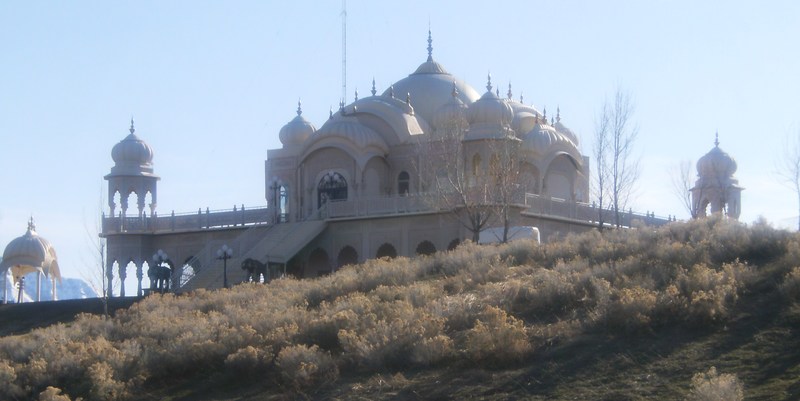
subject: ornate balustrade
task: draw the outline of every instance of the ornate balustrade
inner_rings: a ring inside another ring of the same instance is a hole
[[[108,217],[104,215],[102,219],[102,229],[104,234],[125,233],[152,233],[193,230],[212,229],[225,227],[246,226],[269,223],[270,219],[266,207],[248,208],[243,207],[239,209],[217,210],[212,211],[207,208],[204,212],[200,209],[195,213],[183,213],[177,214],[173,213],[168,216],[156,216],[128,217],[124,215]]]

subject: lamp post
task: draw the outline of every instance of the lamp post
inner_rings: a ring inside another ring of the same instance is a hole
[[[217,252],[217,259],[223,260],[223,272],[224,288],[228,288],[227,271],[227,260],[232,257],[232,249],[226,245],[223,245]]]
[[[169,290],[171,275],[171,271],[168,267],[164,269],[163,265],[168,259],[168,254],[161,249],[159,249],[153,256],[155,270],[152,275],[148,274],[151,280],[155,277],[156,281],[156,288],[162,290]],[[152,281],[151,282],[151,289],[154,289]]]

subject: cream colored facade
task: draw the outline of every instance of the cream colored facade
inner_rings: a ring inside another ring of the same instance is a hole
[[[431,184],[439,173],[424,163],[438,160],[425,150],[455,122],[460,128],[456,145],[462,154],[461,173],[470,183],[486,173],[497,158],[494,144],[512,142],[518,145],[519,171],[508,214],[512,225],[538,227],[545,241],[573,231],[594,227],[599,212],[589,204],[589,159],[578,151],[579,137],[562,122],[560,111],[551,116],[512,96],[511,85],[502,97],[489,76],[482,94],[434,60],[429,36],[428,57],[414,72],[379,93],[373,82],[371,93],[333,111],[319,128],[306,119],[298,102],[297,115],[278,132],[282,148],[268,150],[265,165],[265,196],[268,208],[203,211],[179,215],[159,216],[156,207],[157,176],[153,174],[153,151],[133,132],[111,150],[115,165],[108,176],[110,215],[103,218],[103,235],[107,240],[107,276],[125,279],[134,269],[141,294],[143,280],[157,250],[164,250],[173,269],[173,287],[179,290],[222,287],[225,262],[229,282],[240,282],[244,276],[239,266],[247,258],[268,264],[272,275],[286,273],[304,277],[326,274],[345,264],[383,256],[410,256],[449,249],[472,236],[470,230],[457,217],[458,207],[430,201],[445,194]],[[136,212],[129,212],[127,204],[116,205],[114,198],[125,199],[130,192],[139,195]],[[233,249],[233,258],[223,262],[213,256],[224,243]],[[661,225],[668,220],[628,212],[627,221],[637,218]],[[504,224],[495,215],[485,228]]]

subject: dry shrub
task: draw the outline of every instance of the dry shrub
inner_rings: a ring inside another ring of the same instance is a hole
[[[440,334],[433,337],[423,339],[413,345],[411,359],[412,362],[418,365],[426,366],[433,365],[439,362],[448,359],[455,354],[453,340],[445,334]]]
[[[794,267],[790,272],[786,274],[783,281],[780,286],[780,290],[782,295],[791,301],[796,301],[800,300],[800,267]]]
[[[45,390],[39,393],[38,401],[72,401],[68,395],[62,394],[62,390],[56,387],[48,386]],[[74,401],[79,401],[83,399],[78,398]]]
[[[743,386],[735,374],[719,374],[713,365],[707,372],[698,373],[693,376],[692,381],[692,389],[688,398],[689,401],[740,401],[744,399]]]
[[[739,263],[723,264],[720,272],[704,264],[696,264],[689,270],[680,272],[675,282],[682,298],[684,298],[687,309],[686,319],[689,323],[700,324],[720,321],[728,316],[729,310],[738,297],[738,289],[741,284],[737,280],[746,269],[746,265]]]
[[[639,287],[632,288],[624,288],[615,292],[610,301],[607,311],[606,321],[609,328],[630,333],[642,330],[650,326],[651,318],[656,305],[657,297],[657,293],[651,290]]]
[[[286,384],[299,389],[331,382],[338,378],[338,368],[334,362],[330,354],[321,350],[315,345],[311,346],[301,345],[293,345],[284,348],[278,354],[275,360],[275,365],[280,370],[281,377]]]
[[[227,356],[225,360],[225,368],[235,375],[246,376],[256,376],[272,359],[272,354],[271,350],[263,350],[250,346],[246,346]]]
[[[466,332],[465,351],[468,358],[477,361],[482,361],[494,364],[502,364],[512,362],[518,362],[528,355],[531,350],[531,346],[523,322],[509,315],[504,311],[492,306],[486,308],[477,321],[474,327]]]
[[[128,398],[130,396],[126,384],[114,378],[114,373],[113,369],[108,363],[102,362],[96,362],[87,369],[87,380],[91,383],[90,394],[91,399],[100,400],[119,400]]]

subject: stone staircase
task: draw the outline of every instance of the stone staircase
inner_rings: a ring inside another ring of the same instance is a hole
[[[328,226],[324,220],[311,220],[302,222],[275,224],[255,230],[249,230],[237,237],[230,245],[234,250],[234,256],[227,261],[228,286],[242,282],[247,276],[241,269],[241,262],[248,258],[256,259],[264,263],[285,263],[317,236]],[[217,260],[213,252],[222,245],[209,244],[198,255],[207,261],[197,273],[175,292],[186,292],[198,289],[218,289],[224,287],[224,276],[223,261]]]

